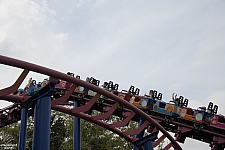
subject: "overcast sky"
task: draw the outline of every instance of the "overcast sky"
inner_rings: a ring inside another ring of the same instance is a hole
[[[163,101],[169,101],[173,92],[183,96],[189,99],[189,106],[195,108],[202,106],[207,106],[209,101],[219,105],[219,114],[225,114],[225,105],[224,101],[225,97],[225,41],[225,1],[219,0],[178,1],[173,0],[169,1],[131,0],[69,0],[65,1],[49,0],[21,0],[17,1],[11,0],[0,0],[0,54],[30,62],[63,72],[70,71],[80,75],[83,80],[88,76],[93,76],[102,82],[111,80],[120,85],[119,90],[128,89],[131,84],[141,89],[141,94],[147,93],[151,88],[163,93]],[[6,87],[13,83],[22,70],[0,65],[0,70],[2,78],[0,88]],[[180,145],[185,149],[196,149],[201,150],[209,149],[208,144],[201,143],[191,140],[187,140],[187,143]],[[28,77],[32,77],[40,81],[45,77],[31,73]],[[10,104],[4,102],[0,102],[0,109]]]

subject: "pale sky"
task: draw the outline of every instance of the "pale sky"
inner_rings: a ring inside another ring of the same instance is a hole
[[[141,89],[141,94],[147,93],[151,88],[163,93],[163,101],[169,101],[173,92],[183,96],[189,99],[189,106],[195,108],[202,106],[207,106],[210,100],[219,106],[218,114],[225,114],[225,105],[224,101],[225,95],[225,49],[225,1],[219,0],[160,1],[144,0],[75,0],[60,1],[52,0],[21,0],[17,1],[11,0],[0,0],[0,54],[30,62],[63,72],[70,71],[80,75],[83,80],[88,76],[93,76],[102,82],[111,80],[120,85],[119,90],[128,89],[131,84]],[[19,75],[22,70],[0,65],[0,70],[2,78],[0,88],[6,87],[13,83]],[[180,144],[185,150],[194,149],[202,150],[209,149],[209,145],[191,140],[187,140],[186,144]],[[32,73],[27,76],[41,81],[45,77]],[[0,102],[0,108],[6,107],[10,103]]]

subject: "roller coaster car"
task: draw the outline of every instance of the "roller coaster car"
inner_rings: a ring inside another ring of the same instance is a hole
[[[215,104],[213,108],[213,104],[214,103],[210,102],[210,105],[208,109],[210,109],[211,113],[214,115],[210,122],[210,126],[217,127],[215,128],[223,129],[224,131],[225,127],[225,116],[221,115],[216,115],[218,110],[218,106],[216,105]]]
[[[178,106],[176,104],[168,103],[160,101],[158,101],[154,104],[153,109],[154,111],[165,114],[170,116],[177,117],[179,116],[177,113]]]
[[[89,78],[88,76],[86,79],[86,81],[94,85],[99,86],[100,81],[92,77]],[[84,87],[83,92],[83,93],[88,95],[89,96],[95,96],[96,94],[97,93],[93,91],[88,89],[89,88]]]
[[[214,115],[214,113],[216,113],[218,108],[217,106],[213,108],[212,109],[213,104],[211,101],[208,106],[207,112],[205,107],[198,107],[201,109],[194,110],[190,108],[183,108],[181,112],[180,113],[180,118],[181,118],[192,121],[207,125],[209,125],[210,122]]]
[[[55,87],[59,93],[60,92],[62,94],[64,94],[71,86],[73,84],[63,80],[59,80],[59,83],[55,85]],[[68,72],[67,71],[67,75],[74,77],[74,73]]]
[[[59,80],[59,83],[55,85],[55,88],[58,90],[56,91],[63,93],[61,94],[65,93],[65,91],[69,89],[69,88],[72,84],[68,82],[63,80]]]
[[[207,112],[203,110],[195,110],[193,117],[197,120],[196,121],[202,122],[203,124],[207,124],[208,125],[213,117],[213,114]]]
[[[108,82],[110,83],[105,82],[107,83],[106,88],[107,90],[112,91],[118,91],[118,89],[119,85],[117,84],[115,84],[111,81]]]
[[[157,101],[153,99],[148,97],[142,96],[134,96],[130,99],[130,103],[137,107],[147,109],[153,110],[153,106],[156,102]]]
[[[225,116],[221,115],[213,115],[215,116],[211,119],[210,126],[211,126],[221,129],[223,129],[224,131],[225,127]]]
[[[181,118],[195,122],[201,123],[203,124],[207,124],[205,125],[209,124],[210,119],[210,115],[208,113],[203,110],[194,110],[190,108],[183,108],[180,114],[180,118]]]
[[[12,93],[14,95],[23,96],[24,92],[24,89],[18,89],[16,92]]]
[[[48,79],[44,79],[42,83],[41,84],[42,89],[44,87],[48,84],[49,80]]]
[[[74,89],[74,93],[80,93],[78,94],[82,93],[83,94],[84,87],[80,86],[76,86],[75,91]],[[75,78],[80,79],[80,76],[78,75],[77,74]],[[72,86],[72,85],[71,84],[71,86]]]
[[[145,97],[150,97],[154,100],[158,100],[161,101],[162,99],[162,93],[159,93],[155,90],[150,90],[149,95],[145,95]]]
[[[154,104],[158,101],[156,100],[160,100],[162,99],[162,95],[161,93],[157,94],[157,91],[150,90],[149,95],[141,96],[134,96],[130,99],[130,103],[137,107],[145,109],[153,110],[153,108]]]
[[[128,90],[123,90],[120,92],[114,90],[113,92],[112,90],[112,93],[120,97],[120,98],[125,100],[129,102],[133,95],[134,96],[137,95],[135,96],[139,95],[140,89],[136,88],[134,91],[134,86],[130,86],[129,90],[127,91]]]
[[[92,77],[90,78],[89,79],[89,83],[93,84],[97,86],[99,86],[100,81]]]
[[[184,107],[187,107],[188,103],[188,99],[183,100],[184,98],[185,97],[181,96],[178,98],[177,99],[175,95],[175,98],[173,94],[173,101],[169,101],[173,103],[174,104],[168,103],[166,104],[165,109],[168,113],[177,113],[175,114],[179,115],[181,111]]]
[[[101,84],[101,88],[102,88],[107,91],[109,91],[114,94],[118,96],[118,94],[121,95],[118,93],[121,93],[117,91],[119,86],[118,84],[115,84],[111,81],[107,82],[104,82],[102,86]],[[101,95],[100,98],[103,99],[109,99],[103,95]]]
[[[39,82],[35,85],[34,92],[37,92],[42,89],[42,82]]]
[[[29,95],[29,96],[34,94],[35,93],[39,91],[45,86],[48,84],[49,80],[47,79],[45,79],[41,82],[36,83],[36,80],[32,80],[32,78],[30,78],[27,85],[25,86],[23,94],[25,95]]]
[[[180,96],[178,99],[178,106],[182,108],[189,106],[188,105],[189,100],[187,99],[185,99],[185,101],[183,96]]]
[[[173,92],[172,98],[173,100],[169,102],[171,103],[167,103],[160,101],[158,101],[154,104],[153,109],[154,111],[165,114],[170,116],[177,117],[179,116],[179,113],[181,109],[179,106],[179,99],[175,97],[177,96],[174,97],[174,94]]]

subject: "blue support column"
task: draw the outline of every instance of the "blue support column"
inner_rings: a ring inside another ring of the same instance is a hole
[[[144,134],[145,129],[142,131],[137,135],[136,134],[136,138],[142,138]],[[138,128],[146,121],[143,119],[141,117],[138,125]],[[135,145],[133,150],[139,150],[139,147],[138,149]]]
[[[81,144],[80,139],[81,141],[81,136],[80,129],[81,131],[80,126],[80,118],[76,117],[74,117],[74,137],[73,148],[74,146],[73,150],[81,150]],[[79,107],[79,102],[75,101],[74,102],[74,108]]]
[[[158,135],[158,131],[156,132],[154,132],[148,135],[137,140],[136,140],[134,144],[138,146],[144,146],[144,150],[153,150],[153,141],[155,141],[156,140]]]
[[[49,150],[50,148],[50,119],[51,101],[51,97],[49,96],[45,96],[47,97],[43,97],[37,100],[35,107],[34,118],[34,129],[33,146],[33,150]]]
[[[26,148],[26,139],[27,123],[27,116],[28,116],[27,112],[27,108],[23,107],[21,110],[21,119],[20,130],[19,143],[18,150],[25,150]]]
[[[144,143],[144,150],[153,150],[153,141],[148,141]]]
[[[156,138],[157,140],[158,132],[155,132],[148,135],[144,137],[143,138],[145,129],[143,129],[143,131],[139,133],[136,137],[137,138],[140,140],[135,141],[135,145],[139,146],[143,146],[144,150],[153,150],[153,142]],[[140,120],[138,126],[139,128],[145,121],[144,119],[140,118]],[[134,149],[132,150],[139,150],[139,148],[135,146],[134,145]]]

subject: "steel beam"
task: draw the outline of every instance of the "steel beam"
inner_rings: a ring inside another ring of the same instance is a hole
[[[50,119],[51,101],[51,97],[49,96],[45,97],[43,97],[38,100],[35,106],[34,119],[34,129],[33,146],[33,150],[49,150],[50,148]]]
[[[143,129],[140,133],[136,135],[136,139],[137,137],[138,139],[143,137],[145,129]],[[142,126],[141,125],[146,121],[143,119],[141,117],[138,125],[138,128]],[[135,146],[134,145],[134,149],[132,150],[139,150],[139,148]]]
[[[22,108],[21,111],[21,117],[20,130],[19,143],[18,150],[25,150],[26,148],[26,138],[27,120],[28,113],[27,112],[27,108]]]
[[[81,138],[81,134],[80,129],[81,131],[80,124],[80,118],[78,117],[74,117],[74,136],[73,149],[76,150],[81,150],[81,141],[80,143]],[[74,100],[74,108],[80,107],[79,106],[79,102]]]

